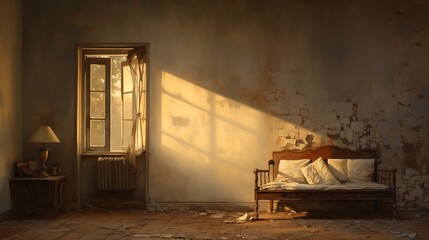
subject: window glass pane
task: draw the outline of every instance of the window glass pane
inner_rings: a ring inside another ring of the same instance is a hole
[[[112,84],[111,85],[111,91],[112,97],[121,97],[122,91],[122,81],[121,64],[126,60],[126,56],[111,56],[112,63],[112,67],[111,72],[112,70],[111,80]]]
[[[103,91],[105,90],[106,69],[105,65],[95,64],[90,64],[90,90]]]
[[[120,151],[124,150],[122,146],[122,72],[121,74],[122,69],[121,66],[122,62],[126,60],[126,56],[108,56],[111,58],[112,62],[111,90],[111,96],[110,101],[111,105],[110,109],[111,113],[110,118],[110,145],[111,151]]]
[[[123,65],[123,78],[124,76],[123,83],[124,88],[123,91],[125,92],[129,92],[133,91],[133,83],[132,79],[131,70],[129,65],[125,65],[124,67]]]
[[[123,99],[124,115],[124,119],[132,119],[133,117],[133,111],[132,106],[133,108],[132,101],[132,93],[125,93]]]
[[[90,123],[90,146],[93,147],[104,147],[105,145],[105,121],[103,120],[91,120]]]
[[[122,98],[121,94],[120,94],[113,96],[113,94],[112,93],[111,100],[111,107],[110,112],[111,110],[110,119],[110,126],[111,130],[110,134],[111,138],[110,143],[111,150],[114,151],[123,150],[122,147],[122,138],[121,140],[122,132]]]
[[[125,119],[123,127],[124,128],[123,143],[124,146],[128,146],[131,134],[132,127],[133,121],[126,121]]]
[[[111,125],[110,134],[110,146],[112,151],[119,151],[123,150],[122,143],[122,99],[121,94],[120,94],[113,96],[112,94],[111,101],[111,111],[110,120]]]
[[[105,93],[97,92],[93,92],[91,93],[90,94],[90,117],[93,118],[105,118]]]

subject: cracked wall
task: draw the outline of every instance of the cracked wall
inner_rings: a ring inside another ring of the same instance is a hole
[[[324,84],[319,83],[325,76],[313,77],[307,81],[294,80],[298,75],[303,79],[308,78],[307,74],[306,62],[303,62],[299,72],[292,70],[286,74],[277,74],[285,71],[274,67],[271,59],[266,65],[271,71],[265,73],[272,86],[265,94],[270,96],[266,100],[273,115],[280,119],[273,120],[272,133],[277,139],[278,148],[295,149],[303,149],[325,144],[332,144],[354,149],[376,148],[380,153],[383,168],[398,168],[398,200],[402,208],[409,209],[427,208],[429,204],[429,176],[426,171],[429,163],[429,115],[428,111],[429,101],[429,83],[427,66],[429,58],[428,49],[429,37],[428,18],[421,14],[425,11],[418,11],[408,6],[403,10],[391,10],[369,17],[373,21],[372,32],[384,26],[385,37],[377,36],[373,38],[375,44],[379,43],[384,50],[371,53],[364,51],[359,57],[366,56],[369,64],[377,65],[377,60],[369,60],[371,56],[379,58],[378,54],[385,54],[384,65],[379,72],[370,72],[367,67],[351,70],[356,76],[349,75],[349,78],[341,78],[342,68],[351,68],[343,62],[352,61],[362,45],[356,41],[345,42],[345,50],[352,55],[324,57],[326,64],[322,63],[319,67],[325,67],[331,70],[340,72],[326,78]],[[346,30],[341,37],[346,40],[350,37]],[[338,62],[332,69],[329,62]],[[336,47],[327,47],[334,52]],[[330,41],[335,41],[336,37],[332,37]]]
[[[398,196],[399,206],[408,209],[428,208],[429,204],[429,176],[426,171],[429,163],[429,115],[427,110],[429,105],[428,96],[425,92],[429,87],[428,79],[422,79],[418,88],[408,83],[408,76],[403,75],[398,80],[398,86],[389,87],[393,92],[387,96],[381,99],[366,92],[345,95],[335,92],[336,99],[316,99],[320,89],[313,91],[294,91],[290,94],[276,92],[273,98],[268,100],[270,104],[273,115],[284,121],[274,120],[272,132],[278,139],[278,147],[285,149],[304,149],[326,144],[332,144],[353,149],[362,149],[369,148],[379,150],[382,168],[398,168]],[[385,87],[380,85],[380,89],[372,89],[384,93]],[[322,101],[317,103],[321,108],[312,105],[312,101]]]

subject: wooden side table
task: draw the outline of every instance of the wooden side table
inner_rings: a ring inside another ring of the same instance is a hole
[[[47,211],[51,216],[53,218],[57,217],[59,209],[62,207],[62,188],[66,176],[48,176],[50,177],[38,178],[13,178],[9,179],[10,192],[13,210],[13,214],[17,217],[27,217],[39,210],[43,212]],[[49,200],[47,204],[45,200]]]

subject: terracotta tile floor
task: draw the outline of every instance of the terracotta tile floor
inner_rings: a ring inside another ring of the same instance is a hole
[[[240,212],[230,212],[208,211],[203,212],[187,211],[155,212],[141,211],[84,211],[80,212],[61,213],[57,219],[30,219],[18,220],[12,219],[0,222],[0,239],[34,239],[38,240],[61,239],[104,239],[108,240],[121,239],[267,239],[274,240],[287,239],[291,240],[306,239],[342,239],[429,239],[429,214],[411,214],[408,218],[403,217],[397,221],[380,218],[358,218],[354,217],[350,218],[333,217],[328,218],[314,217],[310,218],[303,213],[294,214],[282,212],[261,214],[262,221],[248,221],[240,222],[236,219],[244,214]]]

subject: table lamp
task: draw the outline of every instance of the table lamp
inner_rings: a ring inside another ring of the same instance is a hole
[[[47,166],[46,168],[46,163],[48,159],[48,155],[49,149],[44,147],[46,143],[60,143],[60,141],[53,131],[50,126],[39,126],[29,140],[29,142],[40,143],[42,143],[42,148],[38,149],[40,150],[40,177],[47,177],[50,175],[46,172]]]

